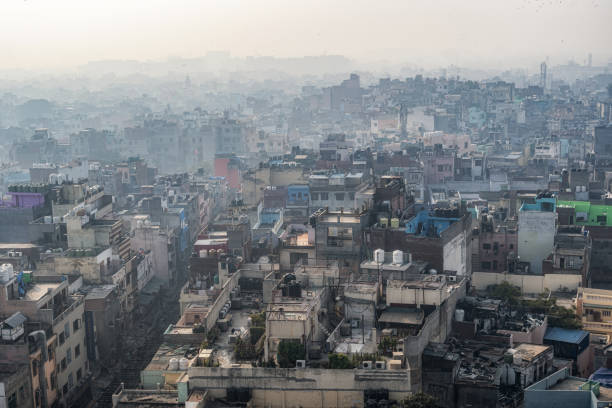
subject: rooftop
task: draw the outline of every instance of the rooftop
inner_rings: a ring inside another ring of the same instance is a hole
[[[550,327],[545,333],[544,340],[561,342],[577,344],[583,341],[589,334],[588,332],[581,330],[577,330],[567,329],[556,327]]]

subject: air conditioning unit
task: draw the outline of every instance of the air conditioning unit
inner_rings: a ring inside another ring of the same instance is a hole
[[[362,369],[372,369],[373,367],[373,362],[371,361],[363,361],[362,364]]]
[[[306,361],[304,360],[296,360],[296,368],[306,368]]]
[[[457,277],[453,275],[448,275],[450,276],[447,276],[448,281],[452,282],[456,282],[457,281]]]
[[[386,368],[386,362],[384,361],[376,361],[375,363],[375,367],[376,369],[385,370]]]

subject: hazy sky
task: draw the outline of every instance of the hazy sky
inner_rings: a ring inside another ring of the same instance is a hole
[[[550,55],[552,63],[564,62],[573,56],[581,64],[592,51],[594,64],[606,64],[612,55],[612,0],[378,0],[372,1],[350,0],[218,0],[0,0],[0,69],[15,68],[41,69],[74,66],[93,60],[114,59],[164,59],[170,56],[191,57],[203,56],[209,51],[225,50],[236,56],[257,55],[290,56],[340,54],[363,61],[383,59],[433,66],[440,64],[481,64],[487,67],[533,63]]]

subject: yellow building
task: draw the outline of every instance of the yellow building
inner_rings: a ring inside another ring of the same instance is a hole
[[[579,288],[576,299],[576,307],[578,316],[582,318],[583,329],[595,335],[605,336],[606,343],[610,343],[612,336],[612,290],[608,290],[588,288]]]

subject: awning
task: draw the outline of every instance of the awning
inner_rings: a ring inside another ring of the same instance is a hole
[[[26,322],[27,318],[20,312],[16,312],[4,321],[3,324],[10,327],[11,328],[16,328],[22,325]]]

